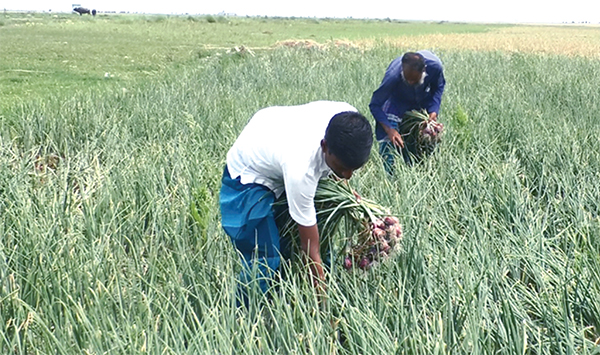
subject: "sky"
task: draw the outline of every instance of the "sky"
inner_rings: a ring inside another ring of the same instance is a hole
[[[270,0],[176,0],[166,1],[126,0],[0,0],[0,10],[70,12],[74,3],[101,12],[109,11],[166,14],[231,14],[242,16],[341,18],[387,18],[401,20],[467,22],[502,23],[587,23],[600,24],[600,0],[572,0],[568,1],[550,0],[428,0],[424,1],[406,0],[371,0],[367,1],[355,0],[310,0],[294,1]]]

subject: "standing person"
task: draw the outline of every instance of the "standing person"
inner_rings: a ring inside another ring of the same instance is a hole
[[[431,120],[436,120],[438,115],[445,84],[442,64],[439,58],[430,51],[423,50],[416,52],[408,52],[392,61],[386,71],[381,84],[378,89],[374,91],[369,106],[371,112],[376,121],[376,137],[380,144],[379,152],[384,160],[385,168],[389,175],[393,174],[394,158],[394,149],[401,153],[405,162],[410,165],[412,162],[411,155],[416,155],[416,142],[405,142],[398,131],[402,128],[402,117],[406,111],[426,109]]]
[[[244,267],[240,275],[242,283],[248,283],[252,276],[250,272],[254,266],[265,276],[258,280],[263,293],[268,289],[268,280],[279,267],[281,262],[280,255],[289,253],[281,243],[273,209],[273,202],[285,191],[290,215],[298,226],[303,259],[308,263],[314,285],[318,288],[324,278],[323,265],[319,249],[319,236],[314,199],[319,180],[333,173],[340,178],[349,179],[355,170],[363,166],[369,158],[373,140],[371,126],[367,119],[352,106],[344,102],[317,101],[297,106],[276,106],[259,110],[250,120],[227,154],[220,195],[220,205],[223,227],[241,256]]]

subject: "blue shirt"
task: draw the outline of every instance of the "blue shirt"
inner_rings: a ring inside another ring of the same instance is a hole
[[[387,116],[389,114],[393,114],[401,118],[406,111],[415,110],[426,109],[428,113],[439,112],[441,100],[445,85],[445,81],[443,73],[443,67],[439,58],[431,52],[426,50],[417,52],[424,56],[426,66],[425,71],[426,75],[422,84],[412,86],[406,83],[402,76],[402,68],[401,57],[394,59],[387,69],[381,84],[378,89],[374,91],[369,106],[371,112],[377,123],[376,128],[376,136],[378,140],[385,138],[386,134],[381,125],[391,126]]]

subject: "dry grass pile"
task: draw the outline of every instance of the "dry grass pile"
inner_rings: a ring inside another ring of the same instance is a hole
[[[320,43],[316,41],[307,39],[290,39],[288,40],[280,41],[276,43],[274,47],[300,48],[305,49],[313,49],[326,50],[332,48],[356,49],[360,49],[366,47],[359,43],[354,41],[344,40],[336,40],[328,41],[324,43]]]

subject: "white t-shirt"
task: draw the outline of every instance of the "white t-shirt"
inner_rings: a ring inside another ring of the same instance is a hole
[[[319,180],[329,175],[331,171],[325,161],[320,142],[324,138],[326,129],[332,117],[341,112],[358,110],[345,102],[317,101],[297,106],[275,106],[260,110],[250,120],[227,154],[227,165],[231,178],[241,177],[241,183],[245,184],[254,183],[264,185],[273,191],[278,198],[286,190],[290,215],[301,226],[311,226],[317,224],[314,197]]]

